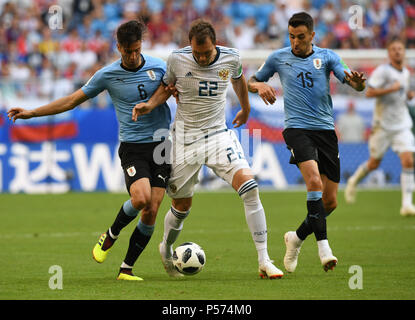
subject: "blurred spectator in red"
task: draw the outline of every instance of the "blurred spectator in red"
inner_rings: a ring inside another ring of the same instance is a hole
[[[78,33],[77,29],[74,28],[64,40],[62,43],[62,48],[69,53],[72,53],[80,49],[81,47],[82,41],[79,36]]]
[[[164,2],[164,6],[161,12],[162,17],[164,22],[168,24],[173,23],[176,17],[181,14],[181,10],[177,7],[175,7],[175,2],[172,0],[167,0]]]
[[[408,19],[407,28],[406,26],[405,33],[406,39],[408,48],[415,48],[415,19]]]
[[[185,24],[183,27],[187,29],[188,29],[192,21],[197,19],[199,16],[196,10],[193,5],[193,1],[191,0],[184,0],[181,7],[181,11],[183,15]]]
[[[147,26],[149,31],[151,35],[151,39],[153,43],[159,41],[160,38],[163,33],[169,31],[169,26],[165,21],[164,23],[163,18],[161,12],[156,12],[151,15],[150,21]]]
[[[334,25],[333,32],[338,42],[340,43],[345,40],[349,38],[350,38],[351,31],[349,27],[349,24],[347,20],[343,20],[340,13],[336,13],[336,17]]]
[[[219,6],[218,1],[216,0],[211,0],[209,3],[209,5],[205,11],[204,14],[205,17],[211,21],[213,25],[217,25],[216,24],[221,22],[223,18],[224,14],[223,13],[223,7]]]
[[[97,30],[92,38],[90,38],[87,40],[87,44],[88,48],[97,54],[98,54],[103,51],[106,46],[107,48],[106,44],[107,42],[99,30]]]

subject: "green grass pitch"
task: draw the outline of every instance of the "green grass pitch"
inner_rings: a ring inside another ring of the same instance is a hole
[[[157,247],[162,237],[164,216],[170,204],[170,199],[165,198],[160,209],[155,232],[147,248],[136,263],[134,270],[135,274],[145,279],[141,282],[115,281],[118,269],[125,255],[130,235],[136,224],[136,220],[123,230],[120,238],[103,264],[96,263],[92,258],[91,252],[100,234],[110,226],[121,205],[127,198],[127,194],[91,193],[73,193],[61,195],[19,195],[0,194],[0,299],[138,299],[142,300],[189,299],[244,299],[255,300],[290,299],[415,299],[415,218],[404,218],[399,215],[400,191],[361,191],[356,204],[348,205],[343,202],[343,194],[339,191],[339,206],[328,219],[328,235],[333,252],[340,261],[334,271],[325,273],[320,265],[314,236],[310,236],[302,247],[296,272],[292,274],[286,273],[282,279],[273,281],[260,279],[257,272],[257,258],[255,249],[245,221],[242,203],[236,193],[197,193],[194,198],[192,210],[185,222],[184,228],[176,244],[188,241],[196,242],[204,248],[207,258],[206,266],[201,273],[181,279],[169,279],[162,266]],[[261,198],[266,212],[268,227],[268,244],[270,256],[282,270],[285,247],[282,235],[289,230],[295,230],[305,216],[305,192],[261,192]],[[49,268],[55,265],[62,267],[62,289],[51,290],[49,280],[56,273],[49,273]],[[360,266],[363,289],[351,289],[349,285],[356,274],[352,266]]]

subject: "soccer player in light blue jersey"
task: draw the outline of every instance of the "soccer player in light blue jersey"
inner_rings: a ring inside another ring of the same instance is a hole
[[[273,52],[262,66],[248,82],[248,87],[251,92],[259,94],[266,104],[276,102],[276,90],[265,83],[276,73],[279,75],[283,89],[285,120],[285,126],[283,134],[287,147],[292,152],[290,163],[297,165],[303,176],[307,190],[307,207],[308,213],[306,218],[296,231],[290,231],[285,234],[286,252],[284,259],[285,268],[289,272],[293,272],[296,268],[298,257],[302,243],[308,235],[314,233],[317,241],[320,259],[325,271],[331,270],[337,265],[337,258],[333,255],[327,239],[326,216],[332,212],[337,206],[337,192],[340,179],[340,164],[337,137],[334,130],[333,108],[330,94],[329,79],[332,71],[340,82],[346,83],[359,92],[365,89],[365,79],[363,74],[350,70],[338,55],[330,49],[320,48],[312,44],[315,33],[313,29],[313,20],[309,14],[302,12],[293,15],[289,20],[288,29],[291,46]]]
[[[141,53],[142,35],[145,30],[145,26],[142,22],[133,20],[120,25],[117,31],[117,45],[121,58],[97,71],[84,86],[72,94],[35,109],[27,110],[20,108],[13,108],[8,111],[8,117],[14,121],[18,119],[24,119],[61,113],[72,109],[103,91],[107,90],[114,104],[119,125],[119,132],[120,146],[118,151],[125,177],[125,181],[130,197],[121,207],[115,221],[107,231],[101,235],[93,250],[93,258],[101,264],[106,258],[109,251],[123,228],[133,220],[141,210],[141,216],[138,223],[131,236],[126,256],[120,268],[117,279],[122,280],[143,280],[132,273],[132,267],[149,241],[154,230],[156,216],[164,195],[170,173],[170,165],[166,163],[156,163],[153,154],[156,148],[164,142],[153,139],[154,134],[163,130],[168,131],[171,119],[171,115],[168,105],[164,103],[150,113],[142,117],[141,122],[134,122],[131,118],[132,109],[138,103],[147,101],[158,87],[166,71],[166,65],[164,61]]]

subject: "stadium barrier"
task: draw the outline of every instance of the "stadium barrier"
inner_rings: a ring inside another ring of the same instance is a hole
[[[18,83],[2,80],[0,84],[1,111],[0,115],[0,192],[22,193],[58,193],[72,191],[103,191],[120,192],[125,190],[122,172],[118,155],[118,128],[114,110],[110,105],[103,108],[79,108],[63,114],[17,122],[13,125],[6,117],[6,110],[11,106],[36,107],[51,100],[47,98],[31,97],[26,99],[24,94],[28,87],[26,83]],[[303,187],[303,181],[298,169],[288,163],[290,155],[282,139],[281,133],[283,129],[283,103],[281,98],[272,106],[265,106],[262,100],[255,95],[250,95],[252,112],[249,121],[243,129],[236,130],[243,143],[245,154],[254,171],[261,187],[277,190]],[[370,130],[374,99],[368,99],[344,86],[340,86],[332,76],[332,85],[334,113],[335,118],[345,111],[350,100],[355,103],[357,111],[362,117],[368,130]],[[369,175],[362,183],[367,187],[395,187],[399,184],[400,164],[398,157],[389,150],[386,155],[379,169]],[[340,143],[341,175],[342,186],[348,177],[368,156],[367,141],[356,143]],[[386,60],[386,50],[351,51],[339,50],[340,55],[351,68],[364,71],[369,74],[376,65]],[[262,64],[271,51],[242,51],[241,54],[247,78]],[[226,183],[216,178],[210,169],[204,168],[200,175],[199,189],[215,189],[226,187]],[[230,88],[226,111],[229,128],[239,106]],[[415,63],[415,50],[407,50],[408,65]],[[176,106],[174,100],[170,98],[169,103],[174,116]],[[166,59],[166,55],[160,55],[155,52],[146,52]],[[274,78],[273,83],[278,89],[279,85],[278,79]]]

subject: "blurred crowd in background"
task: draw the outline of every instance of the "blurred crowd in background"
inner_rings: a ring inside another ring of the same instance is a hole
[[[142,18],[148,27],[142,50],[158,50],[165,52],[188,45],[187,31],[191,21],[197,18],[204,18],[211,21],[216,28],[218,44],[237,48],[241,50],[254,49],[276,49],[289,45],[287,32],[288,20],[294,12],[306,11],[314,17],[316,35],[314,43],[319,46],[335,49],[363,49],[384,48],[389,38],[398,36],[405,40],[408,48],[415,48],[415,4],[404,0],[289,0],[263,1],[201,0],[11,0],[0,0],[0,99],[6,99],[11,95],[21,95],[52,99],[65,95],[80,87],[96,70],[118,58],[114,33],[118,25],[128,20]],[[348,25],[353,12],[348,9],[356,4],[363,8],[362,26],[353,30]],[[57,12],[49,9],[54,5],[58,5],[63,17],[61,29],[50,28],[50,19]],[[102,108],[108,105],[106,98],[100,98],[91,104]]]

